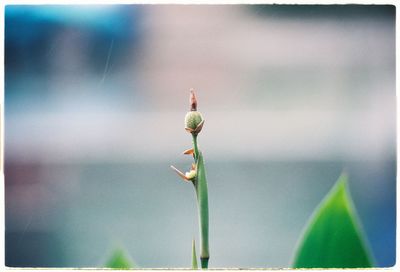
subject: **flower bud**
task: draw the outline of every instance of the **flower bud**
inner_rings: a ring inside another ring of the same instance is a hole
[[[187,172],[186,171],[185,176],[188,180],[191,180],[195,178],[196,176],[196,171],[194,170],[190,170],[190,172]]]
[[[200,112],[196,111],[191,111],[187,113],[185,117],[185,128],[188,128],[194,130],[198,127],[203,120],[203,118]]]
[[[173,166],[171,164],[171,168],[185,181],[193,181],[197,175],[196,164],[193,163],[189,172],[187,172],[184,174],[179,170]]]

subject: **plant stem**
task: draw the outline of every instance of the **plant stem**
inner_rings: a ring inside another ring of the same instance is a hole
[[[203,270],[204,268],[207,269],[208,267],[208,265],[209,257],[207,258],[200,258],[201,262],[201,266]]]
[[[198,151],[197,139],[197,135],[193,134],[192,135],[194,150],[194,157],[196,164],[198,160],[199,149]]]

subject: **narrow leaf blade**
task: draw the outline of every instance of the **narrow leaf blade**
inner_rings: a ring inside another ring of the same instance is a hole
[[[196,252],[195,245],[195,241],[193,238],[192,245],[192,269],[198,269],[197,257]]]
[[[294,262],[294,268],[364,268],[373,266],[372,256],[366,242],[363,232],[350,196],[347,187],[347,176],[342,174],[335,185],[317,208],[307,226],[298,248]]]
[[[201,152],[198,153],[197,170],[196,191],[197,196],[199,213],[200,231],[200,239],[201,241],[200,254],[201,268],[208,268],[209,252],[209,220],[208,197],[208,191],[204,161],[203,156]]]
[[[134,264],[121,249],[118,249],[114,251],[109,259],[106,263],[105,267],[115,269],[126,269],[135,268],[135,266]]]

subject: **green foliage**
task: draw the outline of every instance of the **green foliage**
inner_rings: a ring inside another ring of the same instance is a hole
[[[135,266],[133,262],[127,257],[123,250],[119,249],[118,249],[114,251],[111,256],[106,263],[105,267],[115,269],[126,269],[135,268]]]
[[[209,222],[208,199],[208,193],[206,176],[204,162],[203,157],[200,151],[197,158],[197,176],[195,186],[197,196],[199,213],[200,230],[201,244],[201,250],[200,257],[202,268],[208,268],[209,250]]]
[[[192,269],[198,269],[197,257],[196,252],[195,245],[195,241],[193,238],[192,245]]]
[[[372,257],[366,243],[357,215],[347,188],[347,176],[342,174],[335,185],[317,208],[307,226],[296,253],[296,256],[293,264],[294,268],[358,268],[373,267]]]

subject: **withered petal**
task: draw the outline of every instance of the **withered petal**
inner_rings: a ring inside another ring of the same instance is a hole
[[[193,129],[186,127],[185,126],[185,130],[189,132],[189,133],[193,133],[195,131]]]
[[[205,122],[204,118],[199,124],[194,131],[195,133],[199,133],[201,131],[204,124],[204,120]]]
[[[192,148],[186,150],[182,153],[185,155],[192,155],[194,153],[194,149]]]
[[[176,168],[175,167],[171,165],[170,167],[185,181],[187,182],[190,180],[184,175],[186,174],[184,174]]]

